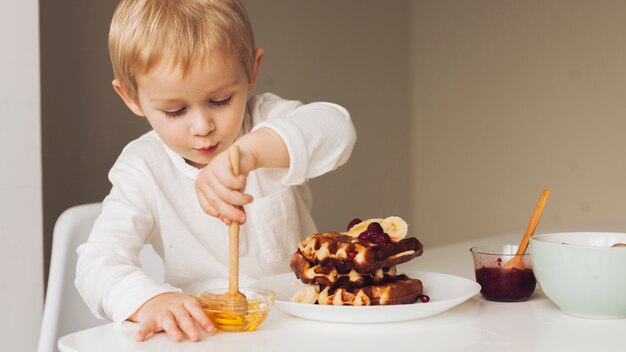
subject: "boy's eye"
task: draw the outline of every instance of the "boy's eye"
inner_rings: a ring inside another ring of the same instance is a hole
[[[167,116],[165,117],[172,118],[177,117],[185,113],[186,109],[187,108],[181,108],[181,109],[174,111],[163,111],[163,113]]]
[[[227,105],[231,102],[232,96],[229,97],[221,100],[213,100],[209,101],[209,104],[218,107]]]

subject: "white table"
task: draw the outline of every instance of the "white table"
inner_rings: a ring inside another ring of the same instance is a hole
[[[578,318],[565,315],[538,288],[529,301],[518,303],[503,303],[487,301],[479,294],[464,303],[445,312],[431,317],[405,322],[377,324],[342,324],[311,321],[290,316],[274,308],[262,326],[256,331],[243,333],[218,333],[212,336],[204,336],[200,342],[173,343],[165,334],[159,334],[142,343],[135,342],[136,325],[109,324],[66,335],[59,340],[59,349],[66,352],[117,351],[294,351],[353,351],[357,352],[372,351],[384,352],[388,350],[409,351],[526,351],[626,351],[626,319],[608,320],[598,320]],[[424,255],[404,265],[402,269],[440,272],[474,279],[473,265],[469,249],[473,245],[517,243],[519,235],[511,236],[502,236],[425,249]]]

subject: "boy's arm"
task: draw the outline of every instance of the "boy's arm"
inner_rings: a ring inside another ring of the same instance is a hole
[[[296,185],[304,183],[308,179],[313,178],[334,170],[345,163],[349,158],[356,142],[357,136],[348,111],[344,108],[336,104],[324,102],[317,102],[304,105],[297,101],[284,100],[275,95],[267,93],[256,97],[251,100],[250,112],[255,126],[249,134],[241,138],[237,143],[244,142],[246,137],[252,137],[257,132],[268,129],[277,134],[282,142],[282,148],[278,148],[278,143],[272,142],[271,147],[259,147],[259,162],[256,168],[267,167],[265,163],[272,163],[275,153],[280,152],[282,164],[278,167],[289,167],[287,173],[281,181],[286,185]],[[286,148],[289,157],[283,156]],[[283,164],[287,159],[289,164]],[[261,145],[262,141],[255,144]]]
[[[141,163],[135,161],[126,163],[118,161],[109,175],[113,188],[103,203],[103,209],[92,230],[89,240],[77,249],[79,256],[75,284],[82,297],[92,312],[98,317],[120,322],[127,320],[141,323],[136,335],[137,341],[142,341],[161,331],[168,333],[176,342],[186,336],[193,341],[198,341],[201,335],[195,323],[205,331],[211,333],[214,329],[210,321],[195,298],[170,285],[159,283],[142,270],[138,255],[155,226],[151,206],[149,184],[138,169],[133,166]]]
[[[228,151],[221,152],[199,173],[196,182],[196,190],[201,207],[208,214],[219,218],[226,223],[234,220],[245,224],[246,216],[243,207],[253,201],[252,196],[241,192],[245,187],[247,175],[252,171],[261,168],[283,168],[287,170],[281,180],[284,186],[299,185],[312,178],[333,170],[345,163],[349,157],[356,141],[356,133],[347,111],[338,105],[329,103],[315,103],[304,105],[300,102],[283,100],[273,94],[266,94],[252,100],[249,109],[255,127],[235,142],[240,148],[240,176],[233,176],[228,158]]]
[[[269,128],[262,128],[254,131],[243,136],[235,143],[239,146],[240,152],[240,167],[242,173],[247,174],[251,171],[260,168],[287,168],[290,164],[290,159],[288,150],[282,138],[273,130]]]
[[[97,317],[120,322],[125,320],[144,303],[153,297],[166,292],[180,292],[180,290],[167,284],[159,283],[142,270],[139,258],[139,254],[155,225],[150,206],[149,187],[139,171],[129,163],[118,162],[110,172],[109,177],[113,185],[111,192],[103,202],[103,209],[95,223],[88,241],[77,248],[78,258],[75,284],[85,303]]]

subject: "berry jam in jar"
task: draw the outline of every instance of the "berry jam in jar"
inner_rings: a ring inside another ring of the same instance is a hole
[[[536,280],[532,270],[525,268],[521,270],[516,268],[511,269],[488,267],[483,267],[475,270],[476,280],[481,286],[481,293],[486,299],[496,301],[506,301],[510,302],[523,301],[527,300],[535,290],[536,284]]]
[[[522,268],[504,268],[505,263],[515,256],[518,246],[510,245],[503,246],[486,246],[474,247],[470,249],[473,257],[476,281],[481,285],[481,293],[487,300],[506,302],[514,302],[525,301],[531,296],[535,289],[536,285],[536,280],[533,272],[529,253],[525,253],[521,255]]]

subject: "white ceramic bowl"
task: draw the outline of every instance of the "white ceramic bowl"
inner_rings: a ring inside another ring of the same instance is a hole
[[[533,236],[530,241],[531,256],[533,268],[536,279],[546,296],[551,300],[565,313],[569,315],[590,318],[626,318],[626,247],[610,247],[616,243],[626,243],[626,233],[590,232],[569,232],[567,233],[552,233]]]

